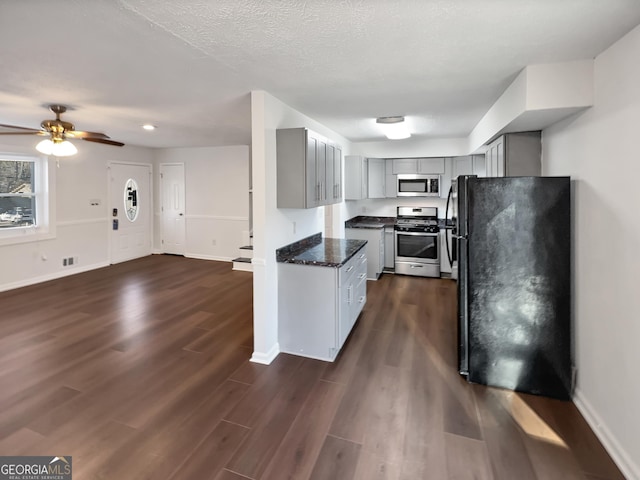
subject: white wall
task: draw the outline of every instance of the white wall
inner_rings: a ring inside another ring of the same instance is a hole
[[[400,158],[460,156],[469,154],[468,148],[469,142],[467,138],[432,139],[426,140],[413,137],[408,139],[396,140],[389,140],[374,142],[363,142],[353,143],[350,154],[376,158]]]
[[[252,91],[252,164],[254,248],[253,268],[254,272],[254,352],[251,360],[262,363],[270,363],[279,351],[278,342],[278,299],[277,264],[275,257],[276,249],[316,233],[323,232],[325,227],[324,207],[308,209],[278,209],[276,205],[277,190],[276,137],[276,129],[306,127],[343,146],[343,152],[349,152],[350,144],[346,139],[263,91]]]
[[[109,261],[109,244],[110,208],[108,204],[108,185],[107,164],[112,161],[152,164],[152,150],[128,146],[121,148],[77,141],[78,155],[59,159],[59,169],[51,162],[55,177],[56,233],[55,238],[31,242],[0,246],[0,290],[6,290],[108,265]],[[36,153],[34,147],[38,140],[9,137],[3,137],[0,151],[6,153]],[[71,256],[77,257],[78,263],[72,267],[62,267],[62,258]],[[100,201],[99,207],[89,205],[94,198]]]
[[[154,243],[156,251],[161,251],[160,234],[160,198],[159,165],[163,163],[184,163],[185,167],[186,246],[184,255],[189,257],[229,261],[240,255],[239,248],[247,243],[249,235],[249,146],[228,146],[224,147],[178,148],[156,150],[155,156],[154,195],[156,200]]]
[[[573,179],[574,213],[574,307],[578,377],[576,402],[628,478],[640,480],[640,384],[637,371],[640,364],[640,296],[638,292],[638,273],[640,269],[640,222],[637,180],[640,176],[640,157],[638,153],[638,119],[640,115],[640,26],[596,58],[594,107],[543,131],[543,172],[547,175],[570,175]]]

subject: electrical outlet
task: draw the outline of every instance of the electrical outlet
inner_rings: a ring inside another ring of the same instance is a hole
[[[68,259],[67,258],[63,258],[62,264],[64,265],[62,266],[67,266],[68,263]]]
[[[68,265],[70,266],[74,264],[74,259],[73,257],[69,257],[68,260]]]

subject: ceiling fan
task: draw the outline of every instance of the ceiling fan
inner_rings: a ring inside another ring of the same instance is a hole
[[[86,141],[116,146],[123,146],[123,143],[112,140],[106,134],[94,132],[77,131],[72,123],[64,121],[60,119],[61,114],[67,111],[66,105],[49,105],[49,109],[57,116],[54,120],[44,120],[41,124],[41,129],[36,129],[12,125],[0,124],[0,128],[14,129],[18,131],[0,132],[0,135],[36,135],[50,137],[37,144],[36,148],[37,150],[46,155],[63,156],[68,156],[73,155],[78,152],[76,148],[68,139],[81,139]]]

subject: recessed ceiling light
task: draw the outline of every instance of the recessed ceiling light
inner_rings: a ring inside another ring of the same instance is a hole
[[[151,124],[146,124],[141,127],[146,130],[151,131],[156,129],[156,126],[155,126]]]

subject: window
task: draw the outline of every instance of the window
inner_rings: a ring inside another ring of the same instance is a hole
[[[0,229],[32,226],[36,225],[36,191],[37,185],[35,181],[36,175],[35,159],[8,159],[0,157]]]
[[[50,158],[18,153],[0,153],[0,245],[7,245],[40,240],[55,237],[56,232],[55,217],[55,167]]]

